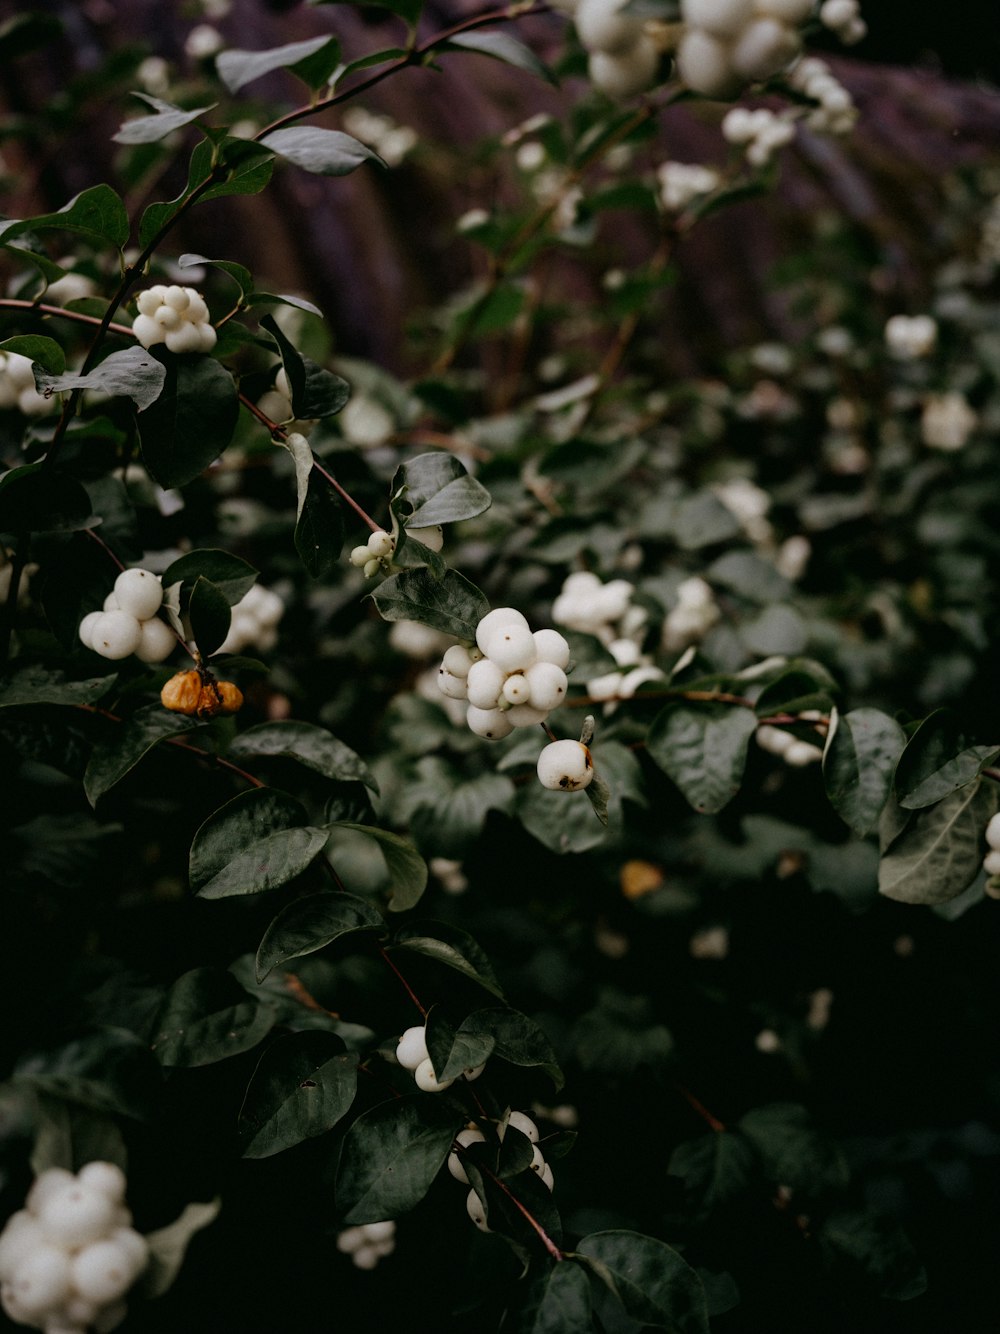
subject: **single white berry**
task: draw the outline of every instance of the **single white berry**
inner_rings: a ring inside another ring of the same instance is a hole
[[[341,1253],[351,1254],[364,1244],[365,1238],[364,1232],[360,1226],[355,1225],[341,1231],[336,1240],[336,1247]]]
[[[683,0],[682,13],[685,23],[693,28],[700,28],[718,37],[735,37],[751,18],[754,10],[754,0]]]
[[[621,13],[627,0],[579,0],[574,19],[581,42],[588,50],[621,53],[634,45],[642,31],[643,21]]]
[[[992,816],[986,827],[985,835],[986,841],[992,849],[1000,849],[1000,811]]]
[[[467,696],[470,703],[478,709],[487,710],[495,708],[501,695],[505,680],[505,672],[494,662],[488,656],[471,665],[466,677],[467,687]]]
[[[551,662],[537,662],[528,668],[525,677],[529,687],[530,695],[529,702],[534,707],[548,712],[562,703],[565,699],[568,682],[564,671]]]
[[[196,350],[204,354],[212,350],[216,343],[218,338],[217,332],[213,325],[209,323],[202,323],[197,326],[199,338],[199,346]]]
[[[367,545],[359,545],[352,549],[349,558],[350,563],[358,568],[362,568],[368,563],[371,558],[371,554],[368,549]]]
[[[373,557],[367,561],[363,569],[365,578],[373,578],[379,572],[382,567],[382,563],[380,559]]]
[[[676,57],[678,73],[685,84],[692,89],[708,97],[726,99],[735,96],[741,88],[741,79],[734,72],[728,48],[725,44],[705,31],[696,28],[687,30],[680,43]]]
[[[463,1184],[469,1184],[468,1176],[460,1155],[456,1150],[452,1149],[447,1160],[448,1170],[453,1177]],[[466,1148],[473,1143],[485,1142],[485,1137],[479,1129],[474,1127],[466,1127],[455,1136],[455,1142],[462,1147]]]
[[[475,659],[471,655],[468,649],[461,645],[456,644],[451,646],[445,653],[442,660],[442,667],[454,676],[466,678]]]
[[[774,19],[762,18],[748,25],[734,45],[730,56],[733,69],[740,76],[752,82],[766,79],[777,73],[789,63],[800,50],[800,41],[795,31]]]
[[[152,319],[167,331],[178,328],[182,322],[182,317],[178,310],[169,305],[163,304],[155,310]]]
[[[11,1281],[11,1286],[17,1302],[23,1310],[37,1317],[47,1314],[59,1306],[69,1297],[71,1290],[70,1260],[62,1246],[49,1244],[39,1246],[22,1259]]]
[[[396,1226],[394,1220],[384,1220],[362,1225],[362,1230],[368,1242],[380,1245],[394,1238]]]
[[[167,289],[159,284],[139,293],[136,298],[136,305],[142,315],[152,316],[163,302]]]
[[[398,1042],[396,1050],[396,1058],[399,1064],[413,1072],[424,1061],[428,1059],[425,1028],[421,1025],[408,1028],[401,1036]]]
[[[485,709],[470,705],[467,711],[467,723],[471,731],[476,735],[488,740],[501,740],[513,731],[514,725],[509,718],[510,711],[504,712],[497,708]]]
[[[162,586],[159,577],[149,571],[139,568],[123,570],[117,577],[113,590],[118,602],[119,609],[129,613],[139,620],[147,620],[155,614],[162,604]]]
[[[554,1178],[552,1169],[550,1164],[546,1163],[539,1174],[539,1177],[543,1184],[551,1191],[554,1189]]]
[[[17,1212],[9,1218],[0,1235],[0,1281],[7,1283],[12,1279],[24,1258],[46,1242],[38,1220],[28,1207]]]
[[[418,1087],[423,1091],[436,1093],[444,1091],[453,1084],[454,1080],[439,1081],[434,1070],[433,1064],[429,1057],[418,1065],[413,1074]]]
[[[786,749],[783,757],[786,763],[793,767],[805,767],[820,760],[823,753],[816,747],[807,742],[796,739]]]
[[[519,1131],[527,1137],[532,1144],[538,1143],[539,1133],[536,1123],[524,1113],[514,1110],[509,1113],[507,1120],[507,1125]]]
[[[390,534],[383,530],[373,531],[368,539],[367,548],[370,556],[381,559],[390,555],[394,548],[394,541]]]
[[[78,628],[78,636],[82,644],[88,648],[93,648],[92,641],[93,628],[97,621],[104,613],[101,611],[93,611],[83,617]]]
[[[166,288],[163,294],[163,303],[179,312],[185,312],[190,305],[191,297],[190,289],[177,285],[173,285]]]
[[[534,632],[533,636],[535,643],[537,659],[540,662],[550,663],[565,671],[569,664],[570,656],[570,647],[564,636],[554,629],[546,628]]]
[[[119,1299],[130,1288],[134,1275],[127,1251],[112,1240],[101,1240],[84,1247],[73,1259],[72,1270],[73,1287],[85,1299],[102,1305]]]
[[[39,1211],[39,1218],[46,1236],[53,1244],[73,1249],[84,1246],[101,1238],[114,1225],[116,1206],[103,1194],[83,1186],[75,1179],[47,1198]]]
[[[485,1209],[474,1188],[472,1188],[467,1198],[466,1206],[469,1217],[480,1231],[487,1232],[491,1230],[487,1225]]]
[[[495,663],[504,673],[519,672],[530,666],[536,660],[537,652],[532,633],[528,627],[509,622],[495,628],[486,636],[483,651],[487,659]]]
[[[113,591],[106,596],[102,605],[103,611],[107,612],[115,610],[116,611],[121,609],[116,593]]]
[[[97,1160],[87,1163],[77,1174],[77,1180],[84,1187],[95,1190],[105,1195],[115,1204],[123,1204],[127,1184],[125,1174],[119,1166],[109,1162]]]
[[[91,629],[91,643],[93,650],[109,660],[120,660],[134,653],[139,644],[141,635],[140,623],[137,618],[122,610],[113,610],[102,613]]]
[[[458,700],[467,699],[467,687],[466,680],[459,676],[455,676],[442,665],[439,669],[437,679],[439,688],[446,697]]]
[[[168,625],[156,616],[140,623],[140,640],[135,652],[140,661],[147,663],[158,663],[164,661],[173,650],[177,642],[174,633]]]
[[[503,698],[511,704],[529,703],[530,689],[527,677],[519,672],[507,677],[502,688]]]
[[[131,1226],[119,1226],[108,1235],[107,1240],[115,1243],[126,1259],[133,1279],[143,1272],[148,1263],[150,1253],[149,1246],[145,1238]]]
[[[164,338],[164,342],[168,350],[178,355],[202,352],[202,340],[199,326],[189,322],[182,322],[175,328],[167,330]]]
[[[660,65],[661,53],[656,43],[644,33],[640,33],[634,44],[620,53],[612,53],[600,50],[592,51],[588,61],[588,75],[593,86],[612,99],[625,100],[651,88],[656,80]]]
[[[132,331],[140,345],[147,349],[164,341],[166,331],[151,316],[141,312],[133,322]]]
[[[538,725],[545,721],[548,711],[535,707],[531,704],[512,705],[506,712],[506,716],[510,724],[514,727],[528,727]]]
[[[995,849],[987,853],[983,861],[983,866],[988,876],[996,876],[1000,875],[1000,850]]]
[[[543,786],[551,790],[577,791],[587,787],[592,780],[594,773],[593,761],[588,747],[576,740],[560,740],[547,744],[540,753],[537,764],[537,774]]]
[[[44,1206],[45,1202],[76,1181],[76,1176],[65,1168],[53,1167],[44,1170],[36,1178],[26,1198],[25,1208],[37,1215]]]
[[[527,628],[528,624],[526,618],[517,609],[510,607],[501,607],[491,611],[479,622],[476,632],[476,643],[482,653],[488,655],[485,643],[486,638],[499,626],[511,623],[519,624]]]
[[[380,1256],[378,1251],[373,1245],[363,1244],[352,1253],[352,1261],[356,1268],[367,1271],[373,1270],[378,1264]]]
[[[462,1076],[467,1082],[472,1082],[479,1078],[484,1072],[486,1068],[486,1063],[485,1061],[477,1065],[467,1067],[462,1071]]]
[[[536,1142],[532,1147],[532,1158],[529,1165],[530,1169],[540,1175],[546,1165],[543,1153]]]

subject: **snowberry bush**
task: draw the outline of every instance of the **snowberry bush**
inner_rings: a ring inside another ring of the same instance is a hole
[[[124,46],[55,101],[7,124],[3,151],[53,153],[75,115],[117,125],[107,168],[74,196],[0,223],[0,718],[11,1038],[3,1048],[0,1303],[12,1324],[62,1334],[109,1330],[357,1329],[571,1331],[973,1328],[941,1257],[982,1236],[974,1159],[997,1160],[994,946],[1000,911],[1000,718],[994,705],[998,240],[996,163],[953,175],[916,284],[892,286],[900,251],[886,227],[817,217],[771,275],[798,333],[760,327],[748,341],[700,328],[681,371],[665,373],[664,313],[693,299],[680,248],[722,213],[777,226],[783,162],[844,154],[865,109],[846,63],[805,54],[812,36],[854,44],[866,33],[856,0],[583,0],[463,14],[436,30],[418,0],[393,0],[350,25],[341,6],[303,6],[280,45],[246,50],[227,0],[203,0],[163,52]],[[462,183],[453,221],[430,230],[464,257],[432,308],[413,312],[408,376],[364,359],[313,290],[283,292],[224,209],[242,201],[262,227],[303,172],[324,220],[418,190],[422,171]],[[398,124],[378,96],[487,58],[560,89],[523,120],[499,97],[495,133],[466,145]],[[0,29],[4,60],[73,58],[74,25],[29,14]],[[683,161],[669,148],[672,118],[689,117],[708,160]]]

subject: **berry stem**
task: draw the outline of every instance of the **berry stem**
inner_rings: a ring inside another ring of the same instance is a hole
[[[191,744],[178,737],[168,737],[163,739],[165,744],[184,750],[233,773],[254,787],[263,788],[266,784],[224,757]],[[93,705],[81,704],[74,706],[82,711],[103,717],[111,721],[120,723],[125,721],[122,717],[109,710]]]
[[[379,952],[385,961],[401,983],[410,999],[426,1022],[428,1010],[422,1005],[407,981],[383,946],[379,946]]]
[[[531,1212],[517,1197],[506,1183],[487,1167],[477,1164],[481,1173],[492,1181],[507,1197],[537,1235],[551,1258],[557,1262],[564,1260],[566,1256],[559,1246],[555,1243]]]
[[[679,1083],[675,1083],[674,1087],[713,1132],[722,1133],[726,1128],[725,1124],[712,1114],[691,1091]]]

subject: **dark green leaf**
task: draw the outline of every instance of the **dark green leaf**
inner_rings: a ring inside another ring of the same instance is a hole
[[[365,836],[376,843],[385,859],[392,884],[392,892],[387,906],[393,911],[403,911],[413,906],[418,902],[426,887],[428,873],[425,861],[410,842],[396,834],[373,826],[344,821],[338,821],[330,827],[352,830]]]
[[[225,596],[229,606],[235,606],[246,594],[256,581],[257,572],[251,564],[228,552],[220,549],[202,549],[189,552],[173,561],[162,574],[162,584],[165,589],[178,582],[194,584],[201,578],[211,581]]]
[[[309,126],[274,130],[259,141],[266,147],[293,164],[311,173],[337,177],[351,173],[366,161],[371,161],[385,167],[385,163],[378,154],[351,136],[342,132]]]
[[[275,1015],[271,1007],[251,999],[231,974],[214,968],[197,968],[181,976],[170,990],[157,1023],[152,1049],[163,1066],[190,1068],[211,1064],[254,1048],[273,1026]]]
[[[457,1031],[445,1015],[440,1006],[433,1006],[429,1012],[425,1027],[428,1052],[439,1082],[455,1079],[467,1070],[471,1070],[485,1062],[493,1051],[496,1042],[491,1034],[475,1034]],[[522,1166],[529,1165],[531,1155],[529,1147],[528,1162]]]
[[[459,48],[490,56],[505,63],[532,74],[556,87],[557,81],[551,70],[527,47],[505,32],[472,31],[452,36],[440,49],[445,50]]]
[[[849,1169],[836,1142],[816,1130],[806,1109],[795,1103],[775,1103],[754,1108],[741,1119],[738,1127],[759,1155],[769,1182],[783,1185],[805,1200],[820,1198],[825,1194],[840,1194],[848,1187]]]
[[[758,718],[780,713],[797,713],[814,709],[826,710],[830,708],[837,693],[837,687],[829,673],[819,664],[806,659],[794,659],[766,686],[757,699],[755,707]]]
[[[296,417],[302,419],[324,418],[340,411],[349,398],[350,388],[346,381],[306,357],[302,356],[286,336],[271,315],[262,316],[261,324],[273,337],[278,347],[289,381],[293,410]]]
[[[239,852],[232,861],[195,891],[205,900],[262,893],[284,885],[306,870],[323,853],[328,837],[326,830],[306,826],[278,831],[258,840]]]
[[[875,709],[863,708],[841,715],[833,710],[823,762],[823,772],[827,793],[833,807],[855,833],[864,836],[876,827],[892,787],[892,776],[906,741],[904,730],[889,716]]]
[[[629,1316],[643,1324],[675,1334],[708,1334],[709,1324],[704,1290],[697,1274],[676,1251],[657,1239],[634,1232],[615,1230],[591,1234],[579,1242],[578,1253],[591,1261],[593,1270],[619,1300]]]
[[[392,484],[393,495],[406,486],[405,502],[412,508],[406,520],[407,527],[423,527],[464,520],[484,512],[492,503],[489,493],[480,483],[470,476],[460,461],[450,454],[439,452],[420,455],[404,463],[397,471]]]
[[[126,396],[132,399],[140,411],[151,407],[163,392],[166,376],[165,368],[147,349],[136,346],[112,353],[88,374],[36,374],[36,385],[40,392],[60,392],[77,389],[99,390],[113,396]]]
[[[509,1007],[495,1007],[474,1012],[460,1025],[459,1034],[471,1036],[491,1036],[494,1040],[494,1055],[514,1065],[522,1067],[539,1067],[550,1077],[556,1090],[562,1087],[564,1079],[550,1041],[539,1025],[527,1016]]]
[[[187,111],[143,93],[136,92],[132,94],[154,108],[155,114],[140,117],[125,121],[112,137],[113,142],[130,145],[158,142],[174,131],[192,122],[215,107],[215,103]]]
[[[158,702],[139,709],[126,721],[118,725],[111,725],[107,735],[96,744],[84,778],[84,788],[91,805],[116,784],[160,741],[193,729],[199,725],[198,719],[165,710]]]
[[[819,1245],[837,1277],[851,1286],[866,1288],[889,1300],[906,1301],[922,1295],[927,1289],[927,1275],[908,1237],[894,1221],[870,1213],[842,1209],[836,1211],[823,1221],[819,1233]]]
[[[356,753],[325,729],[308,723],[290,721],[258,724],[237,736],[228,753],[239,760],[266,757],[282,757],[291,759],[328,778],[339,781],[359,781],[377,794],[378,785],[365,764]]]
[[[65,353],[61,345],[51,338],[39,335],[19,335],[0,341],[0,351],[22,355],[41,366],[49,374],[58,376],[65,370]]]
[[[117,678],[115,674],[75,681],[66,679],[61,673],[37,664],[21,668],[0,681],[0,708],[34,704],[61,704],[72,706],[93,703],[107,693]]]
[[[336,1183],[336,1198],[348,1225],[393,1219],[415,1207],[424,1197],[450,1151],[453,1138],[465,1120],[464,1112],[431,1095],[419,1095],[381,1103],[354,1121],[343,1142]]]
[[[289,68],[322,51],[332,48],[331,73],[337,62],[337,39],[324,35],[262,51],[231,49],[220,52],[216,57],[215,65],[219,75],[229,92],[234,93],[250,82],[277,69]],[[327,81],[325,76],[311,86],[318,87]]]
[[[590,1289],[584,1268],[571,1261],[550,1265],[531,1282],[526,1292],[524,1302],[514,1316],[510,1334],[584,1334],[593,1328]]]
[[[984,766],[992,762],[998,753],[997,746],[970,746],[954,715],[945,710],[937,710],[921,722],[911,736],[899,760],[894,777],[894,788],[903,809],[914,810],[933,804],[976,778]]]
[[[207,138],[195,146],[190,160],[187,184],[175,200],[152,203],[144,211],[140,222],[139,245],[146,246],[163,229],[168,226],[186,199],[198,188],[200,202],[230,195],[258,193],[268,185],[273,169],[273,159],[270,153],[255,143],[241,139],[227,138],[216,146]],[[206,185],[213,177],[213,172],[216,178],[213,184]]]
[[[345,527],[342,509],[333,488],[314,470],[310,470],[305,494],[294,532],[295,547],[309,575],[314,579],[326,576],[337,566],[345,541]]]
[[[489,604],[480,590],[456,570],[448,569],[442,579],[435,578],[426,567],[417,567],[389,577],[371,595],[381,616],[388,621],[409,619],[417,621],[466,641],[474,640],[476,627],[489,610]]]
[[[691,1214],[698,1222],[705,1222],[744,1192],[752,1182],[757,1170],[755,1154],[745,1137],[730,1131],[718,1131],[681,1144],[674,1151],[668,1163],[668,1173],[683,1180]]]
[[[48,469],[40,462],[11,469],[0,478],[0,532],[28,532],[73,531],[90,526],[92,516],[89,496],[80,482],[68,474],[55,469]]]
[[[23,233],[52,229],[58,229],[83,233],[93,242],[109,244],[120,250],[128,243],[130,229],[128,217],[124,204],[116,192],[108,184],[99,184],[81,192],[56,212],[24,220],[0,221],[0,242],[5,244]]]
[[[756,719],[752,709],[719,703],[700,704],[679,702],[669,704],[656,716],[648,735],[648,748],[651,758],[672,779],[695,810],[711,814],[718,812],[736,795],[742,781],[749,741],[756,728]]]
[[[274,832],[306,825],[307,817],[305,810],[295,798],[277,789],[262,786],[241,793],[219,808],[202,823],[195,836],[189,856],[189,878],[193,889],[205,884],[228,865],[247,847]]]
[[[217,360],[203,355],[180,356],[164,353],[167,360],[164,388],[156,402],[137,415],[144,463],[163,488],[180,487],[194,480],[225,450],[232,436],[239,413],[238,391],[232,376]]]
[[[979,780],[949,794],[934,805],[920,810],[883,854],[879,868],[879,891],[890,898],[909,903],[934,904],[948,902],[967,888],[980,872],[984,853],[984,828],[998,806],[997,788],[987,780]]]
[[[224,641],[229,632],[231,621],[230,604],[223,590],[203,576],[198,576],[192,590],[188,609],[193,637],[203,658],[207,659]]]
[[[407,928],[407,934],[397,937],[390,950],[403,950],[421,955],[456,971],[475,982],[494,995],[502,998],[502,992],[491,970],[483,968],[480,960],[470,958],[467,952],[462,949],[461,944],[449,943],[434,936],[415,934],[417,928]],[[436,928],[439,924],[427,924]]]
[[[220,270],[233,280],[239,290],[242,297],[252,293],[254,286],[252,274],[244,265],[230,261],[211,259],[202,255],[193,253],[182,254],[177,262],[179,268],[199,267],[207,265]]]
[[[246,1158],[267,1158],[307,1139],[327,1133],[350,1109],[356,1092],[358,1055],[344,1050],[343,1040],[328,1032],[309,1030],[280,1036],[263,1054],[248,1086],[236,1128]]]
[[[361,932],[383,932],[385,924],[381,914],[365,901],[346,893],[321,892],[297,899],[281,911],[265,932],[256,956],[256,974],[259,983],[279,964],[318,951],[343,935]]]

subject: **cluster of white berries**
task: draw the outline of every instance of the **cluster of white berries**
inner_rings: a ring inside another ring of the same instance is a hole
[[[162,343],[173,353],[207,353],[216,345],[217,332],[210,322],[208,307],[200,293],[190,287],[156,285],[138,294],[136,302],[139,312],[132,326],[133,334],[145,349]]]
[[[720,618],[721,613],[715,601],[711,587],[704,579],[694,576],[682,582],[677,589],[677,603],[669,612],[663,623],[662,640],[664,649],[674,652],[700,642]]]
[[[412,127],[400,125],[389,117],[357,106],[346,109],[343,118],[343,127],[350,134],[375,150],[390,168],[398,166],[417,145],[418,137]]]
[[[162,604],[163,592],[160,577],[145,569],[134,568],[122,571],[116,580],[113,591],[105,599],[102,611],[89,612],[80,623],[78,634],[83,645],[107,659],[118,660],[134,654],[144,663],[158,663],[167,658],[176,644],[176,638],[170,627],[157,614]]]
[[[994,888],[1000,885],[1000,814],[994,814],[986,826],[985,837],[989,850],[984,858],[983,866]]]
[[[813,0],[682,0],[681,11],[686,28],[677,52],[678,73],[688,87],[708,97],[724,99],[735,97],[745,85],[766,80],[786,68],[800,52],[801,42],[798,27],[813,11]]]
[[[396,1226],[392,1219],[377,1222],[348,1227],[339,1233],[336,1242],[337,1249],[342,1253],[350,1256],[355,1266],[363,1270],[373,1270],[380,1260],[394,1251]]]
[[[352,565],[363,570],[365,578],[371,578],[390,567],[395,546],[395,540],[390,533],[380,529],[372,532],[366,544],[356,546],[350,553],[349,560]]]
[[[251,646],[266,653],[274,648],[278,638],[277,627],[286,607],[278,594],[255,583],[244,597],[232,607],[229,632],[217,652],[238,653]]]
[[[68,270],[58,279],[48,285],[45,291],[43,299],[47,304],[67,305],[72,301],[86,298],[95,295],[97,286],[93,279],[84,274],[73,270],[74,258],[70,256],[60,258],[59,265]]]
[[[399,1064],[413,1073],[416,1084],[424,1092],[443,1092],[454,1083],[454,1079],[443,1081],[438,1080],[428,1051],[426,1039],[426,1030],[424,1026],[414,1026],[404,1031],[397,1043],[396,1058]],[[477,1066],[465,1068],[460,1077],[472,1082],[484,1072],[485,1062]]]
[[[924,314],[912,316],[897,314],[888,319],[885,328],[885,336],[888,349],[893,356],[901,360],[915,360],[928,356],[934,348],[937,338],[937,323],[931,316]]]
[[[627,0],[580,0],[573,11],[574,22],[581,42],[589,53],[588,74],[594,86],[612,98],[623,99],[631,97],[652,87],[658,77],[661,51],[645,20],[623,13]]]
[[[586,687],[588,696],[597,701],[612,701],[631,698],[642,684],[663,678],[663,672],[654,665],[650,657],[643,654],[634,639],[620,638],[613,641],[607,646],[619,669],[589,680]],[[607,703],[605,712],[610,713],[615,705]]]
[[[754,167],[763,167],[770,162],[776,150],[790,142],[795,136],[795,121],[786,114],[779,115],[765,108],[751,110],[743,107],[734,107],[724,117],[721,127],[723,137],[732,144],[743,146],[747,162]]]
[[[587,570],[570,574],[565,580],[561,591],[553,603],[552,616],[555,623],[579,632],[593,635],[606,645],[621,637],[634,633],[645,621],[644,609],[631,607],[633,587],[627,580],[615,579],[603,585],[598,576]]]
[[[920,428],[922,441],[929,447],[946,451],[956,451],[963,448],[978,422],[978,416],[960,391],[951,391],[940,394],[929,395],[923,405]]]
[[[714,169],[700,164],[673,162],[666,162],[657,169],[660,198],[664,208],[669,212],[680,212],[694,200],[715,190],[720,185],[720,176]]]
[[[835,135],[849,134],[857,121],[858,113],[849,91],[832,73],[826,62],[814,57],[807,57],[798,62],[789,75],[789,84],[818,105],[805,117],[807,126],[819,133]]]
[[[93,1160],[75,1174],[60,1168],[49,1168],[37,1177],[22,1208],[9,1219],[0,1237],[0,1302],[11,1320],[54,1334],[83,1334],[90,1328],[102,1334],[115,1328],[126,1317],[125,1294],[147,1266],[149,1251],[145,1239],[131,1227],[132,1215],[124,1203],[126,1184],[124,1173],[114,1164]]]
[[[58,396],[46,397],[36,390],[31,358],[13,352],[0,352],[0,409],[16,409],[27,416],[42,416],[53,412],[60,404]]]
[[[846,45],[853,45],[863,40],[867,33],[867,25],[861,16],[859,0],[824,0],[819,11],[820,22],[829,29]]]
[[[532,1158],[530,1168],[550,1191],[554,1188],[554,1179],[551,1167],[546,1161],[539,1146],[539,1131],[534,1121],[525,1114],[517,1111],[509,1111],[506,1123],[498,1127],[499,1137],[502,1141],[507,1128],[512,1127],[527,1137],[532,1146]],[[481,1129],[473,1122],[455,1136],[455,1144],[447,1160],[448,1171],[462,1184],[471,1184],[458,1149],[467,1149],[471,1144],[485,1142],[485,1137]],[[485,1232],[490,1231],[483,1205],[475,1189],[470,1188],[466,1205],[469,1216],[479,1230]]]
[[[543,723],[550,712],[564,701],[568,684],[566,674],[571,650],[563,635],[551,628],[532,632],[524,615],[512,607],[502,607],[489,612],[477,625],[475,646],[454,645],[444,654],[438,676],[439,689],[447,698],[468,700],[466,720],[474,734],[494,741],[508,735],[515,728]]]
[[[791,767],[804,767],[822,760],[822,750],[809,742],[799,739],[791,732],[769,724],[763,724],[757,727],[756,740],[759,747],[769,753],[779,756]],[[809,710],[798,715],[799,720],[816,722],[822,719],[822,712],[815,710]]]

